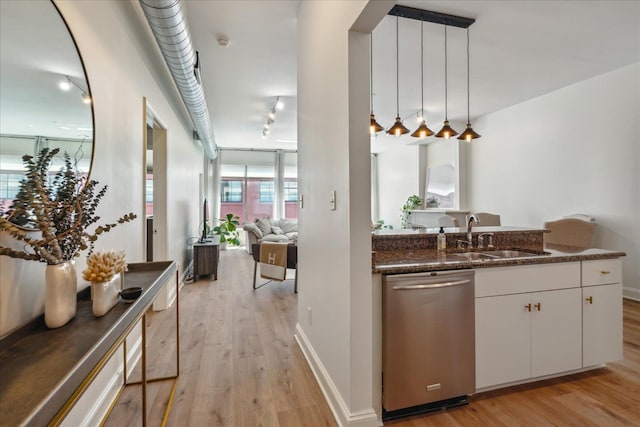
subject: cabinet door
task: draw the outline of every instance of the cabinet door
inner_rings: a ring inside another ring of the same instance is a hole
[[[529,319],[531,314],[526,307],[529,303],[529,294],[510,295],[476,298],[476,385],[478,389],[505,383],[530,378],[530,342]]]
[[[536,377],[582,368],[582,336],[581,332],[582,324],[581,288],[561,290],[540,292],[530,294],[532,307],[531,318],[531,376]]]
[[[583,366],[586,367],[623,359],[622,308],[622,284],[619,284],[592,286],[582,289],[583,319]]]

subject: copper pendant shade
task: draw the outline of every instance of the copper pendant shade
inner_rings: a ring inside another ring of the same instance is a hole
[[[472,128],[470,123],[467,123],[466,128],[466,130],[458,136],[457,140],[463,140],[467,142],[471,142],[474,139],[480,138],[482,136],[481,135],[474,131]]]
[[[424,119],[423,119],[420,124],[418,128],[411,134],[412,137],[423,138],[430,137],[428,136],[434,135],[434,132],[429,128],[427,126]]]
[[[397,115],[394,125],[390,128],[388,129],[386,133],[394,136],[399,137],[402,135],[410,132],[410,130],[403,125],[401,118]]]
[[[435,137],[447,139],[458,134],[455,130],[450,127],[448,120],[448,87],[447,52],[447,25],[444,26],[445,56],[445,111],[445,115],[444,126],[439,132],[435,134]]]
[[[465,141],[468,143],[475,139],[479,138],[482,136],[474,131],[471,126],[470,119],[470,79],[469,50],[469,28],[467,28],[467,115],[468,121],[466,126],[466,130],[456,139]]]
[[[392,135],[399,137],[402,135],[410,132],[410,130],[404,126],[400,117],[399,112],[399,52],[398,29],[398,18],[396,15],[396,100],[397,114],[394,125],[386,131],[387,134]]]
[[[439,132],[435,134],[435,137],[447,139],[458,134],[454,129],[450,127],[449,122],[448,120],[445,120],[443,126]]]
[[[376,121],[375,116],[372,111],[370,115],[370,134],[373,135],[383,130],[384,128]]]

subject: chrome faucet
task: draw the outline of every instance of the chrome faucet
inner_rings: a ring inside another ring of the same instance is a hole
[[[472,227],[474,223],[479,225],[479,220],[475,214],[471,214],[468,218],[467,223],[467,240],[472,243]],[[470,247],[472,246],[471,244]]]

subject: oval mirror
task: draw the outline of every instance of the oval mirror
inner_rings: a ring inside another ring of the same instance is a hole
[[[65,22],[54,4],[49,1],[0,1],[0,215],[4,215],[10,207],[25,173],[22,156],[26,154],[34,156],[44,148],[60,148],[60,154],[50,173],[54,174],[62,165],[62,154],[68,153],[79,174],[89,176],[93,154],[94,119],[91,92],[82,61],[73,38]],[[22,223],[27,229],[34,224]]]

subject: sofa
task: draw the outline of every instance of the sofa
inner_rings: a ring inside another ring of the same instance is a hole
[[[252,223],[245,223],[242,228],[246,233],[246,239],[245,239],[247,251],[251,254],[251,245],[259,243],[263,241],[289,243],[297,243],[298,233],[298,225],[297,220],[284,218],[280,219],[262,218],[258,218]]]

